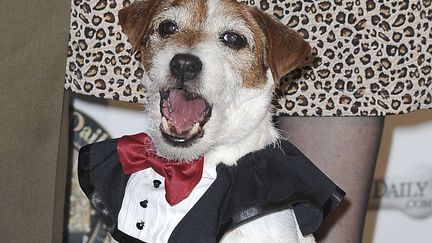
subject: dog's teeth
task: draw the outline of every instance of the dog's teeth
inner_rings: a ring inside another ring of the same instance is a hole
[[[197,123],[199,122],[195,123],[192,129],[190,130],[189,135],[193,135],[197,133],[199,129],[199,123]]]
[[[167,119],[163,116],[162,117],[162,125],[163,129],[167,132],[169,132],[169,127]]]

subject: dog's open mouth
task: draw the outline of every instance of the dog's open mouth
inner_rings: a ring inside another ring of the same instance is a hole
[[[192,141],[203,136],[204,132],[203,127],[211,117],[212,107],[205,99],[198,95],[189,93],[182,89],[170,89],[168,90],[160,91],[160,109],[162,120],[160,127],[161,132],[167,142],[169,142],[176,146],[186,146],[190,145]]]

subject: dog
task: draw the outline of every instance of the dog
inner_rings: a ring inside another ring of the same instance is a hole
[[[145,73],[144,80],[148,96],[148,103],[145,108],[146,140],[148,135],[154,145],[151,149],[159,157],[190,165],[202,157],[202,177],[189,196],[173,203],[167,203],[157,190],[164,179],[150,168],[135,173],[123,180],[110,175],[110,180],[121,181],[125,186],[123,203],[107,203],[121,205],[121,210],[109,210],[94,185],[86,186],[93,178],[85,174],[89,167],[100,168],[85,163],[81,167],[81,185],[99,212],[108,219],[109,211],[118,211],[118,222],[108,224],[109,232],[117,232],[115,228],[144,242],[210,242],[237,243],[270,242],[310,243],[315,241],[311,231],[301,229],[294,209],[281,204],[285,199],[276,199],[266,205],[260,202],[253,206],[247,204],[254,199],[255,188],[250,191],[237,183],[242,179],[230,178],[235,182],[219,195],[209,193],[227,182],[214,183],[224,177],[235,177],[238,167],[251,168],[260,167],[261,162],[248,164],[244,160],[267,148],[277,151],[281,141],[278,131],[273,123],[272,98],[281,78],[302,63],[311,50],[309,44],[298,34],[269,15],[233,0],[137,0],[118,12],[119,22],[131,45],[131,55],[139,51]],[[254,172],[249,176],[243,176],[264,183],[275,180],[275,185],[280,185],[275,176],[264,177]],[[84,161],[93,153],[84,149],[80,154],[80,160]],[[217,232],[207,225],[219,217]],[[297,154],[298,150],[294,149],[290,152],[282,151],[279,156]],[[237,210],[238,204],[247,203],[246,210]],[[117,235],[116,240],[128,243],[125,237]],[[113,188],[109,186],[110,201],[113,197]],[[266,199],[273,192],[263,191]],[[199,236],[203,231],[212,237]],[[196,228],[195,233],[190,233],[189,228]],[[222,214],[210,208],[219,210],[224,207]],[[325,208],[334,208],[337,202]],[[154,188],[146,186],[155,182]],[[276,174],[283,169],[275,168]],[[332,200],[324,199],[326,205]],[[237,199],[242,193],[246,197]],[[211,198],[204,202],[202,198]]]
[[[233,165],[244,155],[278,142],[279,134],[272,121],[271,101],[274,88],[282,77],[303,61],[310,51],[309,45],[297,33],[260,11],[231,0],[184,0],[182,1],[153,1],[135,2],[119,12],[120,23],[132,46],[132,52],[140,50],[144,69],[148,72],[145,80],[149,98],[148,106],[146,110],[147,122],[150,126],[147,132],[154,142],[159,155],[166,158],[187,161],[195,159],[204,154],[205,166],[210,167],[220,163]],[[303,238],[297,229],[284,221],[293,217],[290,209],[265,216],[237,228],[225,236],[221,242],[314,242],[311,236]],[[169,97],[173,100],[189,100],[192,111],[179,111],[179,114],[169,112]]]

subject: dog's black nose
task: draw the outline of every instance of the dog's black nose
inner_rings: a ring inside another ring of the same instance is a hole
[[[186,81],[194,79],[197,75],[202,69],[202,63],[199,58],[193,55],[189,54],[176,54],[172,59],[170,63],[170,69],[173,76],[182,81]]]

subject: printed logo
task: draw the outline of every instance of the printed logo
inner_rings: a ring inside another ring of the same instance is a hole
[[[414,218],[426,218],[432,216],[432,166],[428,165],[408,172],[402,176],[383,180],[375,180],[373,184],[370,203],[369,206],[370,209],[394,209],[399,210],[408,215]]]
[[[72,114],[70,123],[74,148],[78,150],[83,146],[89,144],[105,140],[110,138],[110,135],[96,122],[91,118],[82,112],[77,110],[75,110]]]

